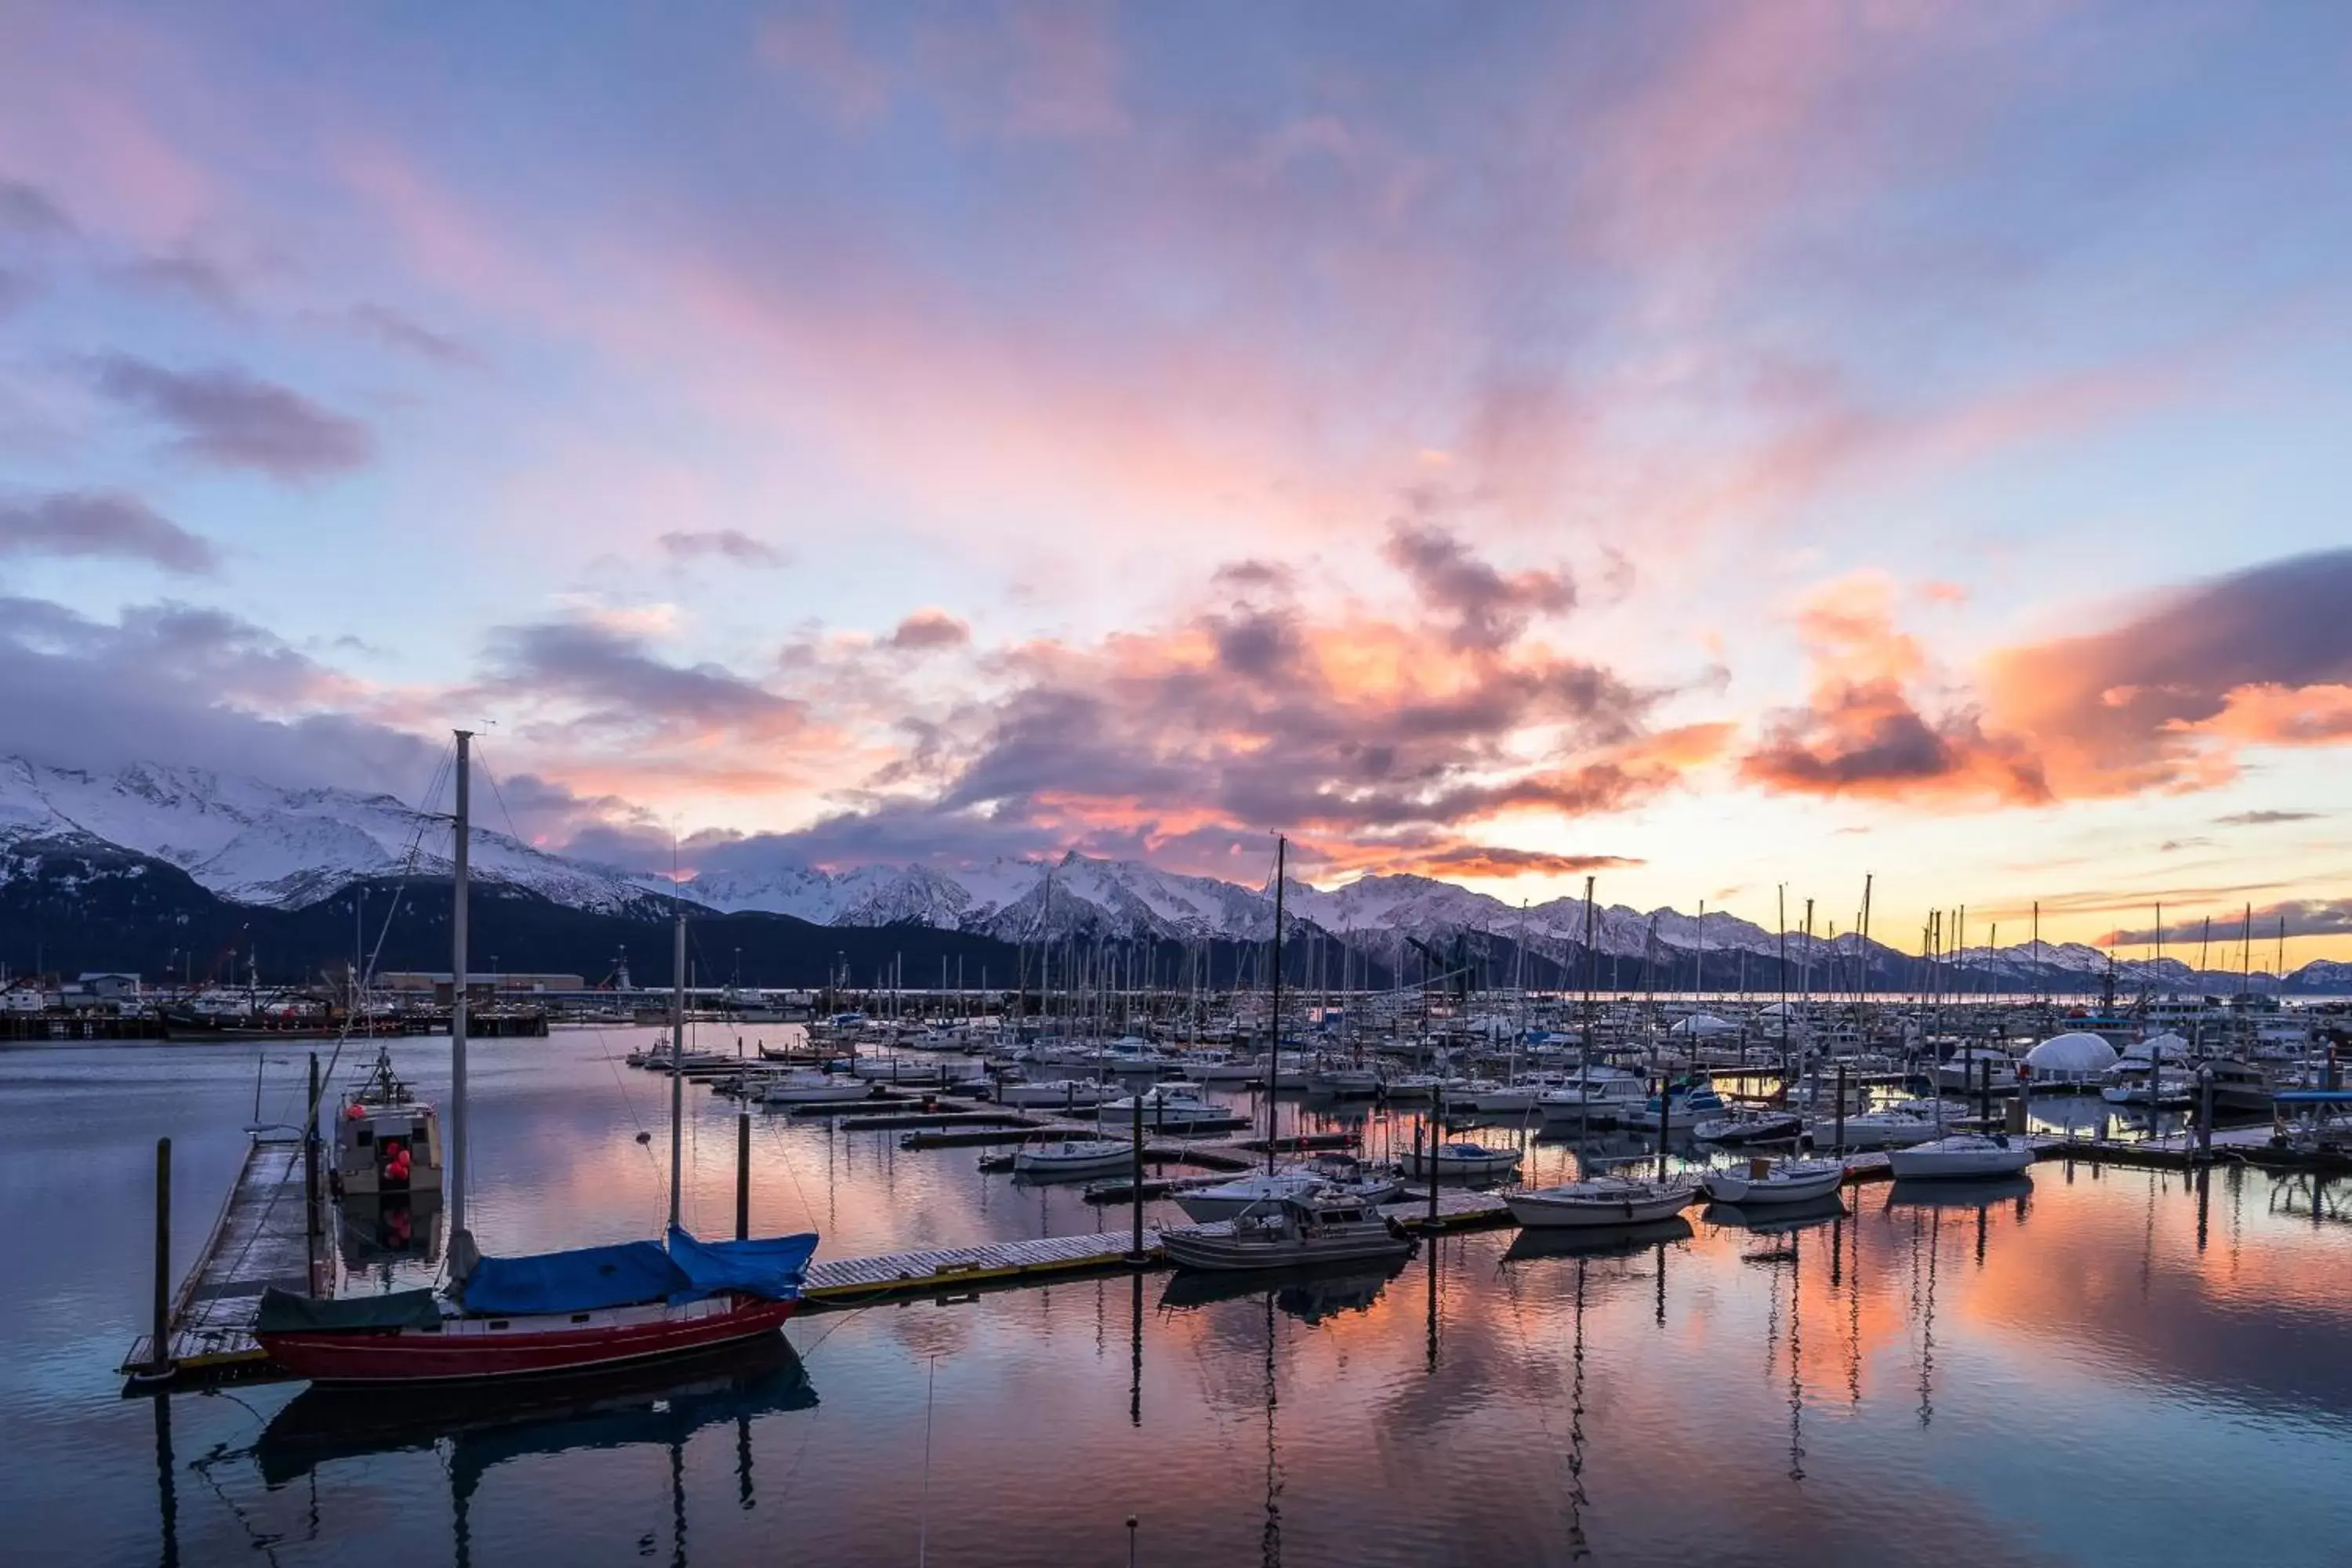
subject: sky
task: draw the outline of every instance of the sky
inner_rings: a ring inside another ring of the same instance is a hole
[[[1930,909],[1969,908],[1969,940],[2044,938],[2179,942],[2252,907],[2297,961],[2352,954],[2343,750],[2352,740],[2352,11],[2327,5],[1854,4],[354,5],[3,2],[0,16],[0,751],[92,769],[145,760],[420,796],[450,728],[473,727],[515,829],[547,847],[642,867],[973,862],[1076,849],[1258,883],[1278,831],[1316,881],[1410,871],[1539,902],[1598,879],[1603,901],[1710,909],[1849,925],[1873,877],[1874,934],[1908,947]]]

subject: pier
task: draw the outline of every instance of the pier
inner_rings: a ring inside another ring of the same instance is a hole
[[[302,1294],[313,1291],[314,1238],[306,1224],[303,1151],[299,1142],[253,1140],[213,1229],[168,1307],[163,1355],[159,1357],[152,1332],[135,1340],[119,1370],[133,1379],[166,1366],[173,1376],[197,1373],[209,1381],[228,1380],[268,1364],[266,1353],[253,1337],[252,1328],[263,1292],[273,1287]]]

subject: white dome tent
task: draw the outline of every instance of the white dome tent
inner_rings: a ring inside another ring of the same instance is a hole
[[[2096,1034],[2082,1031],[2061,1033],[2034,1046],[2023,1058],[2032,1084],[2037,1087],[2051,1085],[2095,1086],[2117,1059],[2117,1053],[2107,1041]]]
[[[2165,1060],[2176,1064],[2185,1061],[2191,1053],[2190,1042],[2176,1033],[2167,1032],[2130,1043],[2123,1051],[2122,1059],[2147,1063],[2160,1054]]]

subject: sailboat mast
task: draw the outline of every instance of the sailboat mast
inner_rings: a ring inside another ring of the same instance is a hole
[[[1283,968],[1282,963],[1282,932],[1286,858],[1286,839],[1278,834],[1272,950],[1272,1037],[1268,1058],[1266,1158],[1269,1175],[1276,1171],[1276,1089],[1280,1075]]]
[[[468,1173],[467,1077],[468,959],[468,896],[470,820],[470,731],[455,731],[456,750],[453,837],[451,1073],[451,1110],[445,1176],[454,1255],[467,1231],[467,1182]]]
[[[680,1191],[682,1166],[683,1041],[685,1037],[687,941],[685,915],[681,905],[675,912],[672,1028],[672,1072],[670,1162],[668,1223],[672,1230],[680,1226]]]

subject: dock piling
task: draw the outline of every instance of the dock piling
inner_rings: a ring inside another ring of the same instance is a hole
[[[1438,1148],[1444,1112],[1444,1094],[1442,1087],[1436,1089],[1433,1097],[1433,1111],[1434,1119],[1430,1122],[1428,1157],[1423,1171],[1428,1184],[1428,1224],[1433,1237],[1437,1226],[1439,1215]],[[1433,1268],[1434,1256],[1433,1242]]]
[[[305,1215],[306,1237],[314,1242],[320,1233],[318,1108],[320,1092],[320,1074],[317,1052],[309,1053],[307,1110],[303,1129],[303,1154],[306,1207]]]
[[[1842,1060],[1837,1064],[1835,1080],[1834,1137],[1834,1152],[1842,1157],[1845,1152],[1844,1129],[1846,1115],[1847,1064]]]
[[[749,1101],[747,1098],[742,1103],[738,1117],[738,1169],[736,1174],[736,1238],[740,1241],[749,1238],[750,1216],[751,1123],[749,1111]]]
[[[1150,1260],[1144,1241],[1144,1136],[1141,1092],[1131,1097],[1131,1155],[1132,1243],[1128,1261],[1139,1267]]]
[[[154,1258],[150,1374],[160,1379],[173,1369],[169,1331],[171,1279],[170,1255],[172,1143],[168,1136],[156,1141]]]

